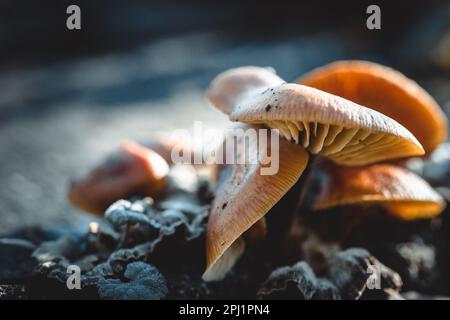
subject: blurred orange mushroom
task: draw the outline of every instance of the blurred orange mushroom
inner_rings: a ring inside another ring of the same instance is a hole
[[[98,215],[102,215],[109,205],[117,200],[129,197],[134,195],[151,196],[155,196],[162,192],[166,186],[166,178],[169,171],[169,167],[166,161],[157,153],[152,150],[133,142],[128,142],[121,146],[120,151],[95,168],[85,176],[72,181],[70,187],[68,194],[68,198],[73,205],[87,212]]]
[[[325,209],[336,206],[353,205],[365,206],[375,204],[382,206],[391,214],[403,220],[410,220],[424,218],[431,218],[441,213],[445,207],[445,201],[427,182],[415,174],[395,165],[383,164],[359,167],[349,167],[337,166],[331,163],[325,163],[323,172],[325,179],[322,190],[315,200],[314,209]]]

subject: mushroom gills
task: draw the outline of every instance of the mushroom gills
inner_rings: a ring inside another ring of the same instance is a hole
[[[371,132],[367,130],[358,128],[348,128],[343,126],[324,124],[317,122],[310,122],[273,120],[267,122],[268,126],[274,129],[279,129],[281,135],[288,140],[301,145],[311,153],[326,156],[339,163],[347,160],[351,158],[355,161],[362,161],[369,156],[374,156],[381,150],[391,150],[402,148],[402,141],[394,136],[388,134],[377,132]],[[366,152],[361,152],[364,148]]]

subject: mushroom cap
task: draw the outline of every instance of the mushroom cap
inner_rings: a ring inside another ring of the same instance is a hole
[[[87,212],[98,215],[102,215],[107,208],[115,201],[135,195],[151,196],[155,196],[164,190],[169,167],[166,161],[158,154],[150,149],[135,143],[129,142],[121,146],[121,150],[117,153],[95,168],[85,176],[72,181],[68,194],[68,198],[73,205]]]
[[[234,68],[228,70],[218,75],[212,82],[207,92],[207,96],[211,103],[225,114],[229,115],[232,110],[239,99],[253,91],[263,88],[279,85],[285,82],[281,78],[277,76],[274,70],[270,68],[265,68],[250,66],[246,66],[246,67]]]
[[[208,281],[221,280],[243,251],[243,241],[247,238],[255,238],[254,232],[249,232],[247,237],[240,237],[258,222],[259,224],[264,216],[283,196],[295,183],[300,177],[306,167],[308,160],[308,154],[302,146],[293,144],[283,139],[279,139],[279,167],[277,173],[272,175],[261,175],[260,170],[263,166],[259,161],[255,161],[258,156],[259,135],[250,136],[246,150],[250,158],[244,164],[234,161],[235,164],[226,164],[219,167],[219,176],[215,198],[213,201],[207,229],[206,249],[207,257],[207,267],[202,279]],[[236,155],[245,151],[239,148],[239,143]],[[256,234],[261,234],[259,225]],[[258,128],[253,126],[245,126],[244,128]],[[270,152],[271,144],[267,143]]]
[[[272,128],[279,129],[282,136],[291,141],[301,144],[311,153],[327,157],[340,165],[363,165],[389,159],[420,155],[424,154],[423,148],[414,136],[405,128],[394,120],[376,111],[362,106],[343,98],[306,86],[295,84],[283,84],[253,93],[239,100],[230,115],[230,120],[254,124],[265,124]]]
[[[430,218],[435,216],[442,212],[445,207],[445,203],[442,197],[424,180],[415,174],[395,165],[384,164],[356,167],[339,167],[328,162],[324,167],[325,180],[323,184],[323,189],[316,199],[314,205],[314,209],[324,209],[340,205],[352,205],[379,204],[386,208],[388,212],[401,219],[406,220],[411,220],[421,218]]]
[[[443,112],[435,100],[421,87],[414,81],[408,78],[401,73],[385,66],[365,61],[338,61],[316,69],[301,77],[297,82],[347,99],[380,112],[397,121],[409,130],[419,141],[428,154],[447,139],[447,120]]]

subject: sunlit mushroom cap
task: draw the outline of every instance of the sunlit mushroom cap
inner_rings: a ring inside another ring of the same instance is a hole
[[[220,167],[216,193],[208,222],[206,247],[207,253],[207,267],[202,279],[209,281],[219,280],[223,278],[243,251],[246,237],[240,237],[258,222],[257,227],[247,234],[249,238],[253,238],[266,228],[261,225],[264,216],[298,180],[306,167],[308,160],[308,154],[303,147],[290,143],[283,139],[279,138],[279,164],[278,171],[271,175],[262,175],[260,169],[265,166],[258,161],[258,146],[260,142],[259,135],[249,135],[247,147],[244,151],[238,144],[236,155],[241,154],[246,150],[249,156],[245,164],[227,164]],[[257,127],[244,126],[245,129]],[[269,153],[272,145],[268,143]]]
[[[291,141],[302,145],[311,153],[327,157],[340,165],[364,165],[384,160],[412,156],[422,155],[424,151],[417,139],[405,128],[394,120],[376,111],[362,106],[340,97],[306,86],[295,84],[283,84],[278,86],[266,88],[239,100],[230,115],[230,120],[254,124],[264,124],[272,128],[279,129],[282,136]]]
[[[386,208],[388,212],[402,219],[407,220],[422,218],[431,218],[441,213],[445,206],[443,198],[425,181],[415,174],[397,166],[385,164],[357,167],[339,167],[328,162],[324,167],[325,180],[323,184],[323,188],[316,200],[314,206],[315,209],[324,209],[341,205],[361,205],[378,204]]]
[[[363,61],[339,61],[314,70],[299,79],[298,83],[319,89],[347,99],[364,106],[376,110],[397,121],[409,130],[418,140],[428,154],[447,139],[447,120],[441,109],[433,98],[415,82],[399,72],[387,67],[374,63]]]
[[[150,196],[156,196],[165,188],[167,175],[169,171],[169,167],[166,161],[158,154],[150,149],[135,143],[130,142],[123,144],[120,151],[111,157],[88,173],[87,175],[72,181],[68,194],[68,198],[73,205],[87,212],[102,215],[107,208],[115,201],[135,195]]]

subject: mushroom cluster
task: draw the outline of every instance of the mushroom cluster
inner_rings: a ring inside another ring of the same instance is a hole
[[[447,138],[447,120],[440,107],[430,95],[415,82],[396,71],[374,63],[362,61],[339,61],[312,71],[292,83],[287,83],[271,69],[251,66],[231,69],[219,74],[210,85],[207,96],[212,105],[221,111],[242,130],[255,129],[261,134],[248,136],[248,144],[238,145],[231,153],[224,143],[231,137],[225,136],[216,154],[237,160],[245,154],[248,161],[217,162],[207,166],[208,172],[207,179],[213,189],[213,196],[200,201],[210,204],[205,240],[206,265],[202,278],[205,282],[223,280],[248,249],[258,245],[265,257],[280,257],[291,247],[287,240],[303,241],[291,236],[295,225],[302,222],[305,210],[320,215],[322,211],[343,206],[363,208],[376,206],[392,218],[403,221],[434,218],[445,209],[445,201],[425,180],[405,168],[406,160],[415,157],[427,157]],[[128,202],[116,203],[121,199],[130,199],[135,196],[159,199],[178,197],[171,188],[171,174],[176,166],[171,161],[171,150],[181,142],[161,139],[145,146],[134,143],[126,143],[118,153],[84,177],[73,181],[68,194],[69,200],[76,206],[90,213],[101,215],[106,211],[108,219],[126,219],[127,226],[139,220],[138,224],[163,226],[167,217],[158,218],[152,204],[145,210],[132,210]],[[273,174],[261,174],[266,164],[260,160],[261,141],[265,136],[275,135],[279,143],[274,150],[271,144],[264,144],[265,154],[278,153],[278,170]],[[317,192],[311,192],[309,181],[310,173],[317,173],[321,181]],[[195,237],[200,237],[204,215],[189,218],[199,224]],[[189,181],[191,172],[186,170],[177,188]],[[200,151],[191,145],[181,148],[192,154]],[[304,199],[307,192],[312,195],[312,203],[305,203]],[[187,165],[197,176],[200,169]],[[337,280],[332,277],[326,282],[333,286]],[[286,268],[297,275],[298,267]],[[147,254],[143,246],[140,250],[141,257]],[[184,217],[181,225],[191,226]],[[365,252],[363,261],[372,259]],[[164,201],[155,205],[163,209]],[[164,234],[172,234],[172,227]],[[281,266],[274,263],[271,268]],[[121,244],[128,243],[123,238]]]
[[[361,61],[342,61],[317,69],[302,77],[295,83],[287,83],[270,69],[255,67],[242,67],[229,70],[217,76],[213,81],[208,91],[208,97],[212,104],[228,116],[230,120],[279,130],[283,141],[279,146],[280,171],[274,175],[259,175],[256,164],[252,167],[238,164],[229,165],[228,174],[220,179],[210,215],[207,232],[207,267],[203,277],[207,281],[222,279],[242,253],[248,235],[254,228],[261,229],[263,218],[280,199],[295,185],[301,184],[301,190],[297,192],[298,203],[292,210],[294,215],[301,215],[301,202],[309,169],[317,156],[317,169],[323,173],[325,180],[313,206],[317,210],[340,205],[361,205],[380,204],[390,213],[400,219],[408,220],[434,217],[444,210],[444,199],[421,178],[403,168],[404,159],[419,156],[426,156],[447,138],[447,123],[446,118],[435,100],[416,83],[398,72],[378,64]],[[280,216],[273,219],[287,219],[284,224],[291,225],[292,217]]]

